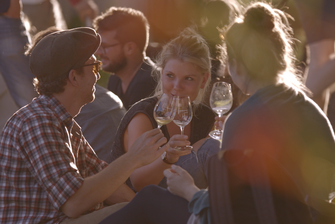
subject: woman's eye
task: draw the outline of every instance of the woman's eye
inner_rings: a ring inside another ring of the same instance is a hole
[[[170,78],[174,77],[173,76],[173,74],[169,73],[167,73],[166,76]]]
[[[186,80],[189,81],[193,81],[194,79],[190,77],[186,77]]]

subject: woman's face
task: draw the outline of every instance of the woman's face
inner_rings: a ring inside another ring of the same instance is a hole
[[[180,60],[176,59],[170,59],[166,64],[162,71],[162,89],[164,93],[170,94],[174,96],[189,96],[193,102],[196,98],[200,89],[204,88],[206,82],[208,78],[208,73],[204,74],[202,72],[197,65],[190,62],[184,62]]]

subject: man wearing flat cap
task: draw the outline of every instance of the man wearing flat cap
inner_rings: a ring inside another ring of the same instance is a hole
[[[97,157],[82,134],[79,126],[73,118],[78,114],[84,105],[95,100],[95,84],[100,77],[98,70],[100,63],[93,55],[100,45],[100,37],[92,28],[76,28],[70,30],[55,32],[44,37],[33,47],[30,57],[30,68],[35,77],[34,84],[39,96],[26,106],[17,111],[9,120],[1,133],[0,142],[0,223],[97,223],[110,214],[122,207],[124,203],[106,206],[118,202],[131,200],[134,194],[124,183],[134,170],[155,160],[167,149],[168,145],[158,148],[167,141],[158,128],[145,133],[134,143],[128,153],[108,165]]]

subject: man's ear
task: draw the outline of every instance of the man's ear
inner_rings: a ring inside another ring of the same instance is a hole
[[[209,73],[205,73],[203,79],[202,84],[201,82],[201,87],[199,88],[203,89],[204,88],[209,77]]]
[[[135,53],[138,48],[136,44],[137,43],[131,42],[127,42],[124,46],[124,51],[126,55],[131,55]]]
[[[77,72],[73,69],[71,69],[68,76],[68,81],[71,85],[76,86],[78,86],[78,76]]]

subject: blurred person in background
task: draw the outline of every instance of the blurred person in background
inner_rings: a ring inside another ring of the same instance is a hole
[[[13,101],[15,104],[15,108],[20,108],[31,102],[32,99],[37,96],[37,94],[32,83],[35,76],[31,72],[29,68],[29,58],[24,55],[25,47],[30,41],[30,36],[23,24],[23,20],[21,17],[21,9],[22,9],[20,0],[1,0],[0,5],[0,72],[4,81],[3,86],[3,90],[6,94],[6,88],[10,95],[9,101]],[[0,107],[3,123],[8,119],[11,112],[15,112],[8,106],[12,104],[1,104]],[[0,102],[9,102],[5,100]],[[1,95],[2,99],[5,95]],[[0,129],[2,129],[2,125]]]
[[[201,12],[201,18],[199,26],[199,32],[204,38],[207,42],[211,53],[211,60],[212,64],[210,90],[215,82],[224,81],[230,83],[232,87],[233,97],[234,95],[233,105],[230,112],[242,103],[246,98],[246,97],[233,82],[231,78],[225,65],[224,59],[222,59],[220,47],[223,43],[224,39],[221,32],[224,29],[240,15],[240,6],[238,2],[234,0],[212,0],[207,2]],[[208,106],[209,104],[209,98],[210,94],[208,94],[205,101]]]
[[[60,29],[65,29],[69,26],[66,20],[65,20],[62,12],[62,8],[58,0],[22,0],[23,6],[23,11],[27,17],[32,27],[31,33],[35,34],[40,31],[44,30],[52,26],[54,26]],[[92,22],[95,17],[99,15],[99,9],[97,5],[94,0],[67,0],[75,11],[81,22],[82,26],[92,26]]]
[[[150,96],[153,94],[157,84],[151,74],[155,65],[150,58],[145,55],[149,40],[149,25],[147,20],[143,13],[135,9],[119,7],[111,7],[106,12],[99,16],[94,21],[94,27],[101,36],[102,42],[96,54],[102,62],[102,70],[112,73],[108,82],[107,88],[118,96],[122,100],[124,107],[128,110],[132,105],[140,100]]]
[[[307,68],[305,73],[306,85],[312,92],[312,98],[320,107],[327,114],[330,94],[335,90],[333,90],[332,85],[335,84],[335,50],[334,46],[335,40],[335,17],[334,13],[335,9],[335,2],[332,0],[295,0],[296,6],[299,13],[301,23],[306,35],[308,56],[307,60]],[[332,123],[335,123],[335,110],[328,114],[333,121]],[[335,105],[331,105],[332,110],[335,106]],[[335,100],[330,103],[334,104]]]
[[[0,129],[1,131],[10,116],[17,110],[20,108],[16,105],[11,96],[4,80],[3,79],[1,73],[0,76],[0,120]]]

